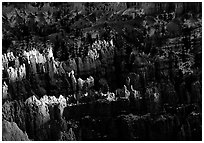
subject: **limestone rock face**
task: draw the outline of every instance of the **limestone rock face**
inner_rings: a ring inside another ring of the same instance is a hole
[[[23,133],[23,131],[19,129],[19,128],[15,122],[9,122],[5,120],[3,120],[2,123],[2,140],[5,141],[29,141],[29,139],[26,133]]]
[[[5,120],[6,120],[10,122],[15,122],[18,126],[23,132],[26,131],[26,108],[24,102],[20,100],[16,100],[12,101],[6,101],[2,106],[2,119]]]

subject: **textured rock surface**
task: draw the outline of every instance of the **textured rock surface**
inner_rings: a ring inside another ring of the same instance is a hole
[[[3,120],[2,123],[2,140],[5,141],[29,141],[29,139],[26,133],[23,133],[23,131],[19,129],[19,128],[15,122],[9,122],[5,120]]]
[[[2,117],[3,119],[8,121],[11,122],[15,122],[22,131],[26,131],[26,108],[24,102],[20,100],[16,100],[12,101],[8,101],[3,104],[2,109]]]

